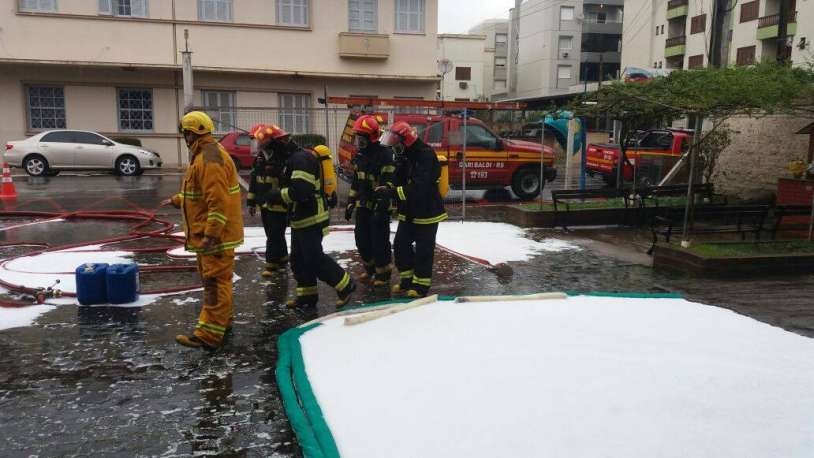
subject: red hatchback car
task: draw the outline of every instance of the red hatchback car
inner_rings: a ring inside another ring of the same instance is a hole
[[[231,156],[238,169],[248,169],[252,167],[255,157],[251,151],[251,140],[247,132],[235,132],[229,133],[222,137],[219,141]]]

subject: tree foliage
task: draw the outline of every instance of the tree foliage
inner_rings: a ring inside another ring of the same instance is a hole
[[[741,115],[757,117],[780,113],[814,115],[814,70],[810,67],[793,67],[769,62],[747,67],[709,68],[685,71],[676,71],[665,77],[656,78],[647,82],[615,82],[602,87],[598,91],[578,97],[569,108],[581,116],[607,116],[622,123],[621,138],[617,139],[621,146],[623,158],[628,142],[633,139],[637,131],[668,124],[675,120],[688,115],[700,116],[711,121],[712,127],[702,136],[696,136],[694,146],[699,147],[731,117]]]

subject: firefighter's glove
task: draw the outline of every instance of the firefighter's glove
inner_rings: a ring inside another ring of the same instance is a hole
[[[388,186],[379,186],[374,189],[374,191],[377,195],[377,197],[382,198],[391,198],[395,196],[395,190],[392,188]]]
[[[338,204],[338,200],[337,193],[334,191],[327,199],[327,203],[330,209],[331,208],[335,208]]]
[[[374,211],[377,213],[385,213],[389,212],[390,208],[391,199],[387,197],[380,197],[375,200],[375,204]]]
[[[248,210],[249,214],[251,217],[255,217],[257,212],[257,208],[256,205],[252,204],[250,204]]]
[[[273,189],[266,194],[266,201],[269,206],[280,205],[284,203],[281,193],[281,189]]]
[[[346,221],[351,221],[354,210],[356,205],[356,201],[349,201],[349,202],[346,207],[344,216]]]

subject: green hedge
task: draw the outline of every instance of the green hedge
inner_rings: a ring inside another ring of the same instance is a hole
[[[319,145],[327,145],[327,140],[324,136],[317,134],[295,134],[291,137],[299,146],[307,148],[312,148]]]
[[[111,137],[111,141],[112,140],[118,143],[135,146],[140,147],[144,146],[139,138],[131,137]]]

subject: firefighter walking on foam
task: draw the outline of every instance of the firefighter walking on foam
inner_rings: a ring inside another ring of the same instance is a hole
[[[381,133],[379,124],[373,116],[363,115],[356,120],[353,127],[354,139],[358,152],[353,161],[354,174],[345,214],[346,220],[350,221],[355,210],[356,214],[355,227],[355,238],[358,251],[365,265],[364,279],[374,278],[374,286],[382,286],[389,285],[391,273],[390,210],[392,199],[387,193],[376,193],[375,189],[381,186],[394,189],[393,179],[395,170],[392,150],[378,143]]]
[[[265,268],[262,273],[262,277],[270,277],[279,269],[285,269],[289,261],[288,250],[285,233],[288,222],[288,209],[284,203],[269,204],[266,198],[268,193],[274,189],[281,189],[280,185],[286,158],[279,155],[275,155],[270,145],[274,135],[285,134],[280,129],[275,130],[268,126],[259,124],[251,128],[249,132],[253,140],[253,147],[257,152],[250,177],[249,191],[247,197],[247,204],[250,216],[255,216],[258,205],[260,209],[261,219],[266,237]]]
[[[171,205],[182,210],[186,250],[196,253],[199,272],[201,276],[204,290],[203,306],[196,327],[191,335],[178,335],[175,341],[184,346],[214,350],[223,344],[224,335],[231,326],[233,315],[233,293],[234,249],[243,243],[243,227],[240,188],[237,171],[229,155],[213,137],[214,124],[209,116],[198,110],[183,115],[179,127],[189,148],[190,158],[180,193],[162,202],[162,206]]]
[[[267,202],[270,206],[285,204],[289,209],[290,224],[292,237],[290,262],[297,283],[296,297],[288,302],[289,306],[309,307],[316,306],[318,299],[317,279],[322,280],[337,291],[338,298],[336,302],[337,308],[346,305],[357,287],[349,275],[333,259],[323,252],[322,243],[323,236],[328,233],[329,215],[327,198],[323,189],[323,172],[322,159],[317,152],[304,150],[291,140],[289,134],[273,124],[269,146],[275,154],[286,159],[279,189],[273,189],[267,193]]]
[[[395,187],[380,186],[375,189],[377,193],[395,196],[397,201],[399,223],[394,242],[394,254],[396,266],[400,274],[400,283],[393,288],[393,292],[405,294],[409,297],[422,297],[427,296],[431,283],[434,253],[438,224],[447,218],[439,188],[441,177],[441,165],[433,149],[419,139],[415,129],[405,122],[396,122],[381,139],[382,145],[393,147],[396,159]]]

